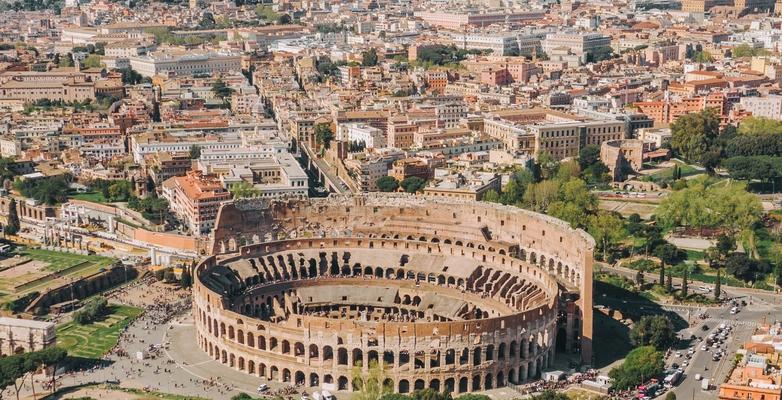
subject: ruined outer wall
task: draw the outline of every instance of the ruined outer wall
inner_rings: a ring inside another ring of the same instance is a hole
[[[376,238],[315,238],[277,241],[243,247],[239,255],[219,259],[210,256],[197,267],[194,297],[198,345],[212,357],[231,367],[272,380],[316,386],[320,383],[333,384],[336,390],[356,390],[351,380],[354,363],[359,360],[364,367],[377,360],[395,391],[404,393],[427,387],[459,393],[484,390],[510,382],[521,383],[538,376],[553,361],[556,330],[558,288],[556,280],[538,265],[486,250],[439,243]],[[396,281],[322,277],[313,279],[276,282],[266,286],[245,289],[242,281],[226,289],[240,296],[220,296],[206,286],[201,278],[210,276],[213,268],[239,259],[260,257],[286,251],[313,249],[321,251],[358,248],[377,250],[403,248],[411,254],[440,254],[474,259],[476,264],[527,278],[543,291],[541,300],[524,311],[487,319],[444,322],[377,322],[346,320],[300,315],[275,323],[257,320],[233,311],[249,298],[280,293],[296,287],[324,284],[331,282],[384,285],[389,283],[419,287],[423,291],[464,293],[464,284],[405,281]]]
[[[405,194],[386,194],[368,193],[360,195],[334,195],[324,199],[291,200],[287,202],[270,202],[260,199],[225,205],[220,209],[212,239],[212,249],[214,254],[236,251],[241,245],[308,235],[334,237],[353,235],[423,239],[477,248],[483,247],[500,252],[500,248],[517,248],[515,256],[541,266],[565,284],[574,286],[579,292],[577,313],[581,320],[581,343],[582,361],[590,363],[592,353],[592,279],[594,240],[582,230],[572,229],[567,223],[545,215],[518,208],[491,203],[429,198]],[[488,229],[491,239],[488,244],[480,228]]]

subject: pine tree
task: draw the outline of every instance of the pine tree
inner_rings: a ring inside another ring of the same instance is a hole
[[[7,224],[4,230],[4,233],[14,235],[19,231],[20,227],[20,223],[17,211],[16,203],[16,199],[12,199],[9,203],[8,220]]]
[[[192,279],[188,268],[185,267],[183,270],[180,281],[180,285],[185,288],[188,288],[192,286]]]
[[[717,280],[715,284],[714,293],[714,299],[715,301],[719,301],[721,294],[721,270],[717,268]]]
[[[661,263],[660,268],[659,282],[658,282],[660,286],[663,286],[665,277],[665,271],[664,264]]]
[[[672,280],[672,274],[670,270],[669,269],[667,276],[666,285],[666,290],[668,293],[672,293],[673,289]]]
[[[682,286],[682,298],[686,298],[688,295],[688,270],[684,268],[684,272]]]

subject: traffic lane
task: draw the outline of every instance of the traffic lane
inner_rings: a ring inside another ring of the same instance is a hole
[[[702,350],[702,346],[706,342],[702,341],[693,341],[691,346],[695,352],[690,361],[684,371],[683,377],[679,384],[673,390],[677,397],[684,396],[701,397],[698,393],[701,389],[701,382],[694,378],[699,374],[703,377],[708,378],[707,374],[712,356],[711,347],[707,350]],[[709,327],[709,331],[704,331],[704,338],[710,334],[716,332],[717,327]],[[709,326],[708,320],[698,326]],[[710,398],[708,391],[703,398]]]
[[[764,292],[759,290],[748,288],[742,288],[722,285],[721,290],[727,298],[748,298],[752,301],[757,299],[770,304],[782,305],[782,294],[771,292]],[[602,265],[599,268],[618,274],[634,281],[638,271],[627,268]],[[698,281],[690,281],[690,287],[700,288],[701,286],[709,288],[709,293],[714,290],[714,285]],[[649,272],[645,272],[644,277],[646,282],[656,282],[659,277],[659,273]],[[672,283],[676,286],[681,287],[682,278],[672,277]],[[698,292],[704,294],[703,290]]]
[[[755,324],[748,321],[727,321],[723,319],[708,319],[703,323],[710,328],[707,334],[703,334],[704,339],[710,333],[714,332],[721,323],[730,323],[733,327],[724,344],[718,347],[726,350],[718,362],[713,360],[713,355],[716,348],[710,346],[707,351],[702,351],[703,341],[698,344],[696,349],[697,353],[686,370],[682,382],[673,390],[677,395],[695,399],[713,399],[716,388],[720,383],[724,381],[730,372],[736,352],[742,344],[749,340],[754,332]],[[701,381],[694,379],[697,374],[701,375],[703,379],[709,379],[712,389],[706,392],[701,389]],[[756,317],[759,313],[745,315],[750,319]]]

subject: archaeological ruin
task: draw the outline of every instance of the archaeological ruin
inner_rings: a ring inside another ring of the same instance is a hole
[[[475,392],[535,380],[553,361],[558,340],[564,352],[579,353],[586,364],[592,360],[592,268],[594,244],[592,237],[559,220],[522,209],[490,203],[420,197],[403,194],[359,194],[316,199],[277,200],[253,199],[222,205],[211,237],[213,254],[196,265],[193,304],[198,346],[215,360],[238,370],[274,381],[335,390],[359,390],[363,382],[357,375],[379,367],[386,385],[403,394],[426,388],[457,393]]]

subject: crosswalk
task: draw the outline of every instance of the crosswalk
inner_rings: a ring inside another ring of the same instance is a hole
[[[722,319],[710,318],[705,321],[719,324],[724,323],[727,325],[740,326],[751,327],[756,328],[762,325],[757,321],[746,321],[748,320],[739,321],[728,319]]]

